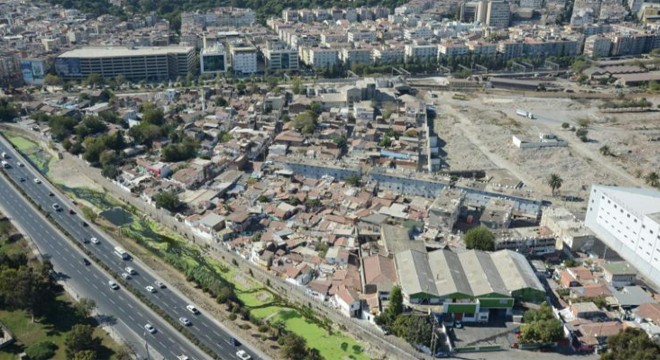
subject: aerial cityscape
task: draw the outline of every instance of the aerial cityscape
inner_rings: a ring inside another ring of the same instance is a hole
[[[660,360],[660,3],[652,0],[352,0],[293,1],[289,0],[0,0],[0,360],[257,359],[261,360],[510,359]]]

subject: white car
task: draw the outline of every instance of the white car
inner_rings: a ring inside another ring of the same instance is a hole
[[[240,350],[236,352],[236,356],[241,359],[243,360],[247,360],[251,359],[251,356],[244,350]]]
[[[35,179],[33,180],[35,184],[41,184],[41,180],[37,178],[33,178]]]
[[[55,202],[52,206],[52,208],[56,211],[60,211],[61,209],[60,205],[56,203]]]
[[[99,240],[95,237],[93,237],[90,239],[91,243],[95,244],[99,244]]]
[[[133,275],[137,274],[136,273],[136,271],[131,267],[126,267],[125,270],[128,274]]]
[[[17,166],[20,167],[24,167],[24,164],[20,162],[17,162]]]
[[[191,305],[187,305],[186,308],[187,310],[196,315],[199,314],[199,310],[198,309],[197,310],[195,306]]]
[[[129,280],[131,277],[128,273],[124,272],[121,275],[124,280]]]
[[[111,280],[112,281],[108,281],[108,285],[114,290],[118,290],[119,288],[119,287],[115,282]]]
[[[191,322],[185,317],[181,317],[178,319],[181,324],[185,326],[190,326],[191,324]]]
[[[167,286],[163,283],[157,280],[154,283],[158,288],[165,289],[166,287]]]
[[[152,325],[149,323],[148,323],[144,325],[145,330],[153,334],[156,333],[156,328]]]
[[[146,286],[146,288],[145,288],[148,292],[153,293],[157,292],[156,291],[156,289],[152,286]]]

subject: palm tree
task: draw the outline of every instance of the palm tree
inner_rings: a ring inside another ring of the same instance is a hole
[[[647,174],[645,178],[646,183],[651,186],[654,187],[659,187],[660,185],[660,177],[657,172],[652,172],[648,174]]]
[[[554,173],[553,172],[548,179],[548,184],[551,188],[553,197],[555,195],[557,190],[562,187],[563,180],[560,176]]]

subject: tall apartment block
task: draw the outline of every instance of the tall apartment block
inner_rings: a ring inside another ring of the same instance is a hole
[[[656,190],[593,185],[591,191],[585,223],[603,242],[636,268],[646,280],[660,287],[660,192]]]
[[[195,52],[193,47],[177,46],[169,46],[167,47],[141,47],[137,48],[119,47],[85,47],[66,52],[57,57],[55,61],[55,69],[58,75],[67,80],[82,80],[95,72],[105,78],[111,78],[121,74],[130,80],[137,81],[141,80],[154,81],[173,80],[180,76],[184,77],[195,70]]]

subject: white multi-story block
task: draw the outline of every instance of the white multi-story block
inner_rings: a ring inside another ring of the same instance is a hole
[[[648,189],[628,188],[595,185],[592,186],[585,223],[603,242],[636,268],[643,277],[660,287],[660,192]]]
[[[308,64],[316,68],[324,68],[336,65],[338,61],[339,57],[339,53],[337,49],[318,47],[308,48]]]
[[[420,62],[429,62],[437,60],[438,54],[438,45],[432,44],[405,44],[405,62],[411,62],[415,61]]]
[[[339,55],[341,61],[345,63],[356,64],[370,64],[373,62],[371,54],[372,52],[371,48],[342,48]]]
[[[403,63],[405,54],[403,46],[387,46],[383,45],[383,46],[376,48],[372,49],[372,58],[374,63],[381,64],[390,64]]]
[[[235,73],[250,74],[257,72],[257,50],[255,46],[244,44],[231,44],[230,49],[231,61],[232,65],[232,69]]]
[[[445,43],[441,43],[439,46],[439,54],[443,57],[451,57],[464,55],[468,54],[469,47],[463,43],[457,42],[454,43],[450,42]]]

